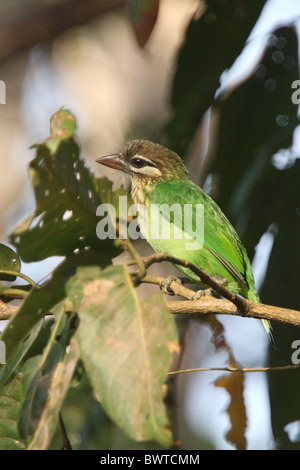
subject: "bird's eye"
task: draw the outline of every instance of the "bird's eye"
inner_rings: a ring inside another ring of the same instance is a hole
[[[132,159],[130,163],[136,168],[139,168],[137,169],[147,166],[147,162],[141,158],[136,157]]]

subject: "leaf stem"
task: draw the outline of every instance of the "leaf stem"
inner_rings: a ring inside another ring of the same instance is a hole
[[[34,287],[38,287],[38,284],[29,277],[22,273],[16,271],[6,270],[0,270],[0,274],[4,274],[13,276],[22,278]]]
[[[130,253],[134,259],[134,262],[131,264],[136,264],[136,265],[138,269],[137,273],[135,273],[135,277],[139,279],[140,281],[146,274],[146,267],[143,261],[143,260],[137,251],[133,246],[129,238],[125,240],[120,240],[122,243]]]
[[[12,288],[0,289],[0,297],[4,298],[15,299],[21,299],[25,297],[28,293],[28,292],[24,290],[11,287]]]

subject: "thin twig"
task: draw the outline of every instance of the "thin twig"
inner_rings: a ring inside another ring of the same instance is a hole
[[[236,372],[242,373],[255,372],[268,372],[288,370],[294,370],[300,368],[300,364],[291,364],[293,365],[277,366],[264,367],[250,368],[246,368],[240,367],[242,368],[228,367],[212,367],[194,368],[178,370],[169,372],[167,375],[172,376],[183,373],[197,372],[210,371],[219,371],[235,373]]]

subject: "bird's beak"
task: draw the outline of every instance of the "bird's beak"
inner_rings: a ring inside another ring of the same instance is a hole
[[[95,161],[105,166],[119,170],[123,171],[127,171],[127,168],[125,163],[123,159],[122,158],[122,154],[111,154],[113,155],[108,155],[99,158]]]

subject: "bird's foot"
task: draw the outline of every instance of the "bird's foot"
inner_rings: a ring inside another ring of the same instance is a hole
[[[208,288],[206,289],[201,289],[196,292],[193,296],[191,300],[198,300],[202,297],[210,295],[211,297],[213,290],[212,288]]]
[[[162,292],[166,294],[172,295],[176,295],[175,294],[170,287],[171,283],[175,281],[180,284],[182,284],[182,282],[180,278],[172,275],[169,275],[165,280],[161,282],[159,286]]]
[[[227,279],[219,275],[215,275],[211,276],[213,280],[214,280],[221,286],[226,288],[228,286],[229,282]]]

